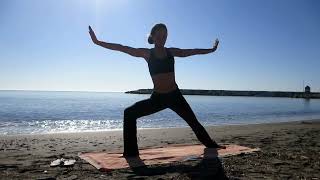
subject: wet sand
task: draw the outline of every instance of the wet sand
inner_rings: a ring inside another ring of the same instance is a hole
[[[320,120],[248,125],[211,126],[206,128],[210,135],[218,142],[226,144],[237,144],[254,148],[259,147],[261,151],[254,153],[214,159],[172,163],[165,165],[155,165],[139,168],[130,168],[105,172],[101,172],[77,156],[79,152],[105,151],[110,152],[122,152],[122,131],[71,133],[32,135],[0,136],[0,179],[122,179],[214,179],[320,179]],[[150,129],[138,130],[138,138],[139,148],[162,147],[171,144],[200,144],[190,128],[170,128],[168,129]],[[76,163],[70,167],[50,167],[50,163],[58,158],[76,159]]]

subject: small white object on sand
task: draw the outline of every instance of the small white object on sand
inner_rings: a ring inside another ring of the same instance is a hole
[[[68,166],[75,165],[73,164],[77,161],[75,160],[72,159],[68,160],[64,160],[64,166]]]
[[[64,159],[62,157],[61,159],[57,159],[51,162],[50,166],[53,167],[58,166],[62,163]]]
[[[61,165],[65,166],[69,166],[74,165],[74,163],[77,161],[73,159],[67,160],[69,159],[60,158],[62,159],[57,159],[51,162],[50,166],[53,167]]]

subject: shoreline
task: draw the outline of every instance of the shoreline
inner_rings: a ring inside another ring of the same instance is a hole
[[[129,177],[141,177],[147,179],[161,178],[164,179],[176,179],[180,178],[187,179],[209,177],[211,178],[215,176],[207,165],[203,166],[202,162],[196,161],[184,162],[183,165],[176,164],[162,165],[154,165],[149,168],[151,175],[142,174],[131,169],[116,170],[109,173],[100,172],[92,166],[78,157],[78,153],[83,152],[122,152],[123,145],[122,130],[118,131],[98,132],[67,133],[38,135],[26,135],[0,136],[0,179],[37,179],[46,178],[59,179],[75,177],[79,179],[126,179]],[[221,159],[224,172],[229,179],[257,179],[266,178],[276,179],[280,177],[285,178],[310,179],[314,177],[320,177],[319,167],[320,165],[320,139],[318,138],[320,133],[320,119],[315,120],[305,120],[286,122],[243,125],[209,126],[205,127],[210,136],[220,144],[236,144],[254,148],[260,148],[261,151],[253,154],[233,156]],[[200,144],[191,128],[168,128],[166,129],[140,129],[137,134],[139,149],[163,147],[174,144]],[[50,167],[50,162],[59,158],[76,159],[75,165],[71,167]]]
[[[82,132],[78,131],[74,132],[60,132],[44,133],[24,134],[0,134],[0,138],[3,137],[10,137],[29,136],[34,136],[51,135],[66,134],[64,135],[73,134],[80,134],[78,135],[85,133],[108,133],[117,132],[117,131],[121,132],[123,131],[122,128],[121,129],[117,129],[99,130],[92,130],[94,131],[89,130],[85,130]],[[269,122],[261,122],[246,124],[245,123],[241,124],[234,124],[214,125],[203,125],[205,128],[216,127],[237,126],[258,125],[270,124],[287,123],[292,123],[304,121],[308,121],[313,122],[311,121],[316,121],[320,120],[320,118],[314,118],[312,119],[303,120],[301,119],[296,119],[289,121]],[[186,129],[191,128],[188,126],[184,126],[186,127],[169,127],[149,128],[137,128],[138,131],[150,130],[175,129]]]

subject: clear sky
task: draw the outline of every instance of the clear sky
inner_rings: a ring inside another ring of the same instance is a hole
[[[301,91],[304,83],[310,85],[312,91],[320,91],[320,0],[270,0],[266,1],[248,0],[226,0],[222,1],[206,0],[177,0],[173,1],[167,0],[156,1],[144,0],[32,0],[25,1],[16,0],[0,0],[0,90],[45,90],[78,91],[122,91],[153,87],[146,63],[143,59],[133,57],[97,46],[92,43],[88,33],[88,25],[92,26],[100,40],[136,47],[153,47],[147,43],[147,36],[154,23],[165,23],[168,28],[168,34],[167,47],[191,48],[211,48],[216,37],[220,39],[220,48],[214,53],[183,58],[176,58],[176,81],[180,88],[199,89],[260,90]]]

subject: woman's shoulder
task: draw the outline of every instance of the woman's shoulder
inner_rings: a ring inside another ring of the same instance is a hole
[[[175,53],[178,49],[179,48],[172,47],[168,47],[170,48],[166,48],[168,53],[169,53],[169,56],[170,54],[173,58]]]
[[[173,54],[178,51],[182,49],[174,47],[168,47],[170,48],[166,48]]]
[[[146,54],[146,58],[145,59],[148,63],[152,54],[152,52],[154,48],[145,48]]]

